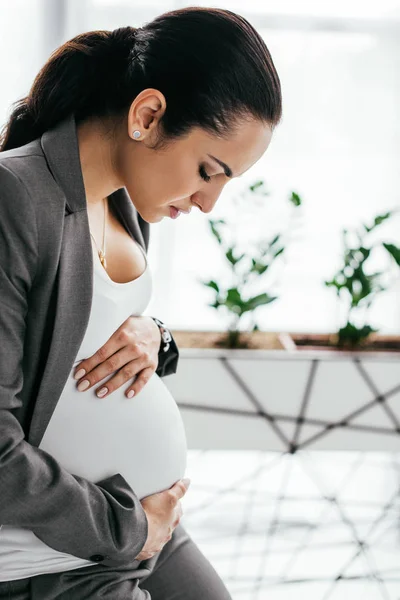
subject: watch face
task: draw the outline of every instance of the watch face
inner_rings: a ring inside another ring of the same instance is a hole
[[[162,340],[163,338],[164,342],[168,342],[171,341],[172,338],[170,332],[167,330],[162,333]]]

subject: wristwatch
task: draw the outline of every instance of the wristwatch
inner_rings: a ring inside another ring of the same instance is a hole
[[[163,351],[164,352],[168,351],[170,344],[169,342],[172,340],[172,336],[170,332],[162,321],[155,317],[151,317],[159,327],[161,335],[162,340],[161,338],[160,348],[159,352]]]

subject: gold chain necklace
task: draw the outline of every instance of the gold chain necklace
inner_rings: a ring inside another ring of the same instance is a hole
[[[106,209],[107,205],[106,198],[104,198],[104,214],[103,235],[103,241],[102,248],[100,251],[98,247],[95,239],[91,232],[90,233],[95,243],[98,253],[100,261],[105,270],[107,265],[106,266],[105,247],[105,235],[106,213]]]

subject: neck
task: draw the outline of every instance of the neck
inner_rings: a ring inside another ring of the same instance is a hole
[[[110,127],[109,123],[92,119],[79,124],[77,128],[77,133],[81,166],[87,202],[87,205],[102,211],[104,199],[122,186],[118,179],[114,168],[113,153],[113,139],[110,133]]]

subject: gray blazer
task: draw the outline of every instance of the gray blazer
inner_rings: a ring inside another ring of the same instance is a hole
[[[113,567],[130,561],[142,550],[148,534],[147,519],[139,499],[122,476],[118,473],[95,484],[68,472],[50,455],[38,447],[71,370],[88,324],[93,290],[92,273],[93,265],[91,243],[75,118],[71,115],[39,138],[23,146],[0,153],[0,523],[28,528],[47,544],[57,550]],[[138,214],[125,188],[121,188],[110,196],[110,209],[147,253],[149,238],[149,225]],[[174,340],[168,352],[159,354],[158,375],[163,376],[176,372],[179,353]]]

